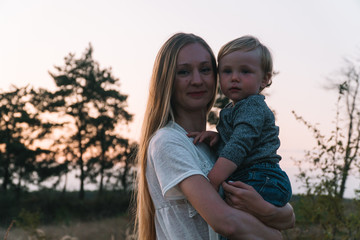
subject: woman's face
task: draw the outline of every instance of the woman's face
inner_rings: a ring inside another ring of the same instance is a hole
[[[172,96],[174,110],[178,113],[185,111],[206,111],[207,106],[215,94],[215,77],[214,70],[212,67],[211,57],[208,51],[199,43],[193,43],[186,45],[180,50],[177,61],[175,80],[174,79],[173,98]]]

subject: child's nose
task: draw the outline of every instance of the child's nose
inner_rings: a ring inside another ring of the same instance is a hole
[[[231,77],[232,82],[239,82],[240,81],[240,77],[239,74],[234,72],[232,75],[232,79]]]

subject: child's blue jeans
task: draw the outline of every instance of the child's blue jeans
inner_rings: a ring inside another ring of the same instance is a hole
[[[263,163],[259,163],[243,168],[239,168],[232,174],[228,180],[235,181],[241,181],[247,184],[252,186],[265,200],[271,203],[276,206],[281,207],[288,203],[292,195],[292,191],[290,181],[287,175],[280,167],[278,163],[270,163],[267,162]]]

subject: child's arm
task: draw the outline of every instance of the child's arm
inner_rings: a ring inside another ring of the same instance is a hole
[[[208,177],[213,187],[218,191],[220,185],[224,181],[236,170],[237,166],[236,164],[229,160],[223,157],[219,157],[214,166],[210,172],[209,171]],[[219,134],[217,132],[211,131],[204,131],[202,132],[191,132],[186,135],[189,137],[194,137],[194,144],[198,143],[199,142],[204,142],[206,143],[211,147],[218,143],[219,138]]]
[[[199,142],[204,142],[210,146],[211,147],[215,146],[217,143],[219,139],[219,136],[217,132],[211,131],[205,131],[201,132],[191,132],[186,135],[189,137],[194,137],[194,139],[193,143],[196,144]]]
[[[219,157],[215,163],[215,164],[211,171],[209,172],[208,177],[211,183],[216,190],[218,190],[220,185],[236,170],[237,166],[235,163],[223,157]]]

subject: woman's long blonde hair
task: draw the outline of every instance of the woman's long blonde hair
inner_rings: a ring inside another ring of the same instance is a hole
[[[135,223],[135,227],[137,234],[137,238],[141,240],[156,240],[155,223],[155,209],[150,195],[146,177],[147,155],[147,151],[150,140],[153,134],[159,129],[165,126],[169,120],[174,120],[173,109],[172,111],[171,100],[173,89],[173,84],[175,77],[177,60],[180,50],[186,45],[192,43],[200,43],[209,53],[211,57],[212,66],[214,73],[214,79],[217,83],[217,70],[215,57],[211,49],[203,39],[193,34],[177,33],[168,39],[161,48],[158,53],[154,65],[150,83],[149,94],[146,110],[143,123],[137,158],[138,171],[137,178],[137,187],[136,192],[137,206]],[[215,93],[207,109],[209,112],[215,100]]]

